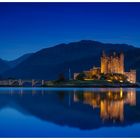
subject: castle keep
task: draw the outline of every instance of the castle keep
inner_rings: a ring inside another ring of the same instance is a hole
[[[110,55],[106,55],[104,51],[102,52],[101,61],[101,67],[94,67],[91,69],[87,71],[83,71],[84,74],[86,75],[85,80],[91,80],[95,79],[96,76],[96,79],[100,79],[102,73],[103,74],[119,74],[123,75],[127,77],[127,81],[129,81],[131,83],[136,83],[136,70],[130,70],[129,72],[125,72],[124,67],[124,54],[122,53],[117,54],[116,52],[112,52],[114,53]],[[74,79],[76,79],[76,77],[80,74],[78,73],[74,73]]]
[[[103,74],[110,73],[118,73],[123,74],[124,72],[124,55],[123,53],[119,54],[116,54],[115,52],[111,55],[110,56],[106,56],[105,52],[103,51],[101,58],[101,73],[105,73]]]

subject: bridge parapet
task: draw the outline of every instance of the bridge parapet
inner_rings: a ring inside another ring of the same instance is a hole
[[[34,80],[36,79],[29,80],[15,79],[10,79],[6,80],[0,80],[0,86],[22,86],[26,83],[31,83],[32,88],[33,87],[37,84],[44,85],[45,84],[45,80]]]

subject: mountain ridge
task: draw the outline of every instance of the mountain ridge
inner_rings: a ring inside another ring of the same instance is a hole
[[[30,57],[26,59],[16,66],[8,71],[4,72],[3,75],[5,77],[10,77],[26,79],[32,79],[32,78],[36,79],[40,79],[53,80],[57,79],[60,73],[64,73],[65,76],[68,77],[68,69],[71,68],[72,74],[75,72],[79,72],[84,70],[88,70],[94,66],[100,66],[100,56],[102,51],[105,50],[107,54],[113,51],[120,52],[124,52],[126,63],[126,69],[134,68],[135,68],[135,63],[133,63],[133,61],[138,63],[139,61],[140,63],[140,58],[138,61],[137,59],[140,54],[140,49],[135,47],[131,45],[123,44],[119,44],[103,43],[90,40],[80,40],[82,41],[67,43],[69,44],[62,43],[49,48],[45,48],[40,50],[35,53],[33,53]],[[139,66],[135,69],[140,70],[140,66]],[[133,52],[134,54],[131,53]]]
[[[25,54],[21,56],[16,59],[9,61],[7,61],[5,60],[10,67],[12,68],[19,64],[26,59],[32,55],[34,53],[28,53],[26,54]]]

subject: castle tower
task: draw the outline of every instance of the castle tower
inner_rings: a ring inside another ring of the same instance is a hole
[[[108,61],[105,53],[103,50],[101,58],[101,73],[107,73],[108,71],[108,63],[107,65]]]
[[[119,73],[123,74],[124,72],[124,54],[122,53],[119,55],[115,54],[117,53],[115,52],[110,56],[106,56],[105,52],[103,50],[101,58],[101,73],[105,73],[103,74],[110,73]]]
[[[119,70],[122,75],[124,72],[124,54],[122,52],[120,55],[120,70]]]

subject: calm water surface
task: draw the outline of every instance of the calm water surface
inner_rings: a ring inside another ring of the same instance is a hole
[[[105,88],[107,89],[99,88],[60,88],[0,88],[0,137],[140,137],[140,89],[130,88],[119,88],[114,89]]]

